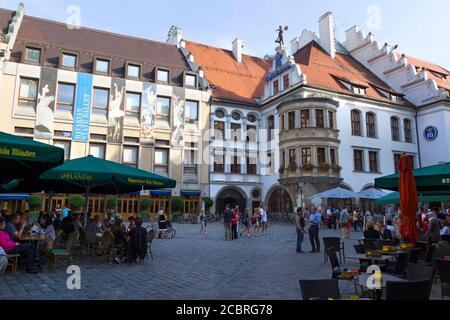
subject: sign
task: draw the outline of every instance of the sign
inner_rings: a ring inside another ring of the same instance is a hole
[[[108,143],[121,144],[123,139],[123,130],[125,114],[126,84],[126,80],[124,79],[112,78],[111,83],[111,89],[109,106],[108,119],[108,128],[107,139]]]
[[[185,93],[184,88],[175,87],[174,89],[172,101],[172,108],[173,112],[171,112],[172,116],[172,134],[171,143],[172,147],[181,148],[185,146],[184,139],[184,133],[185,125],[184,121],[185,117]]]
[[[76,103],[74,113],[73,137],[73,141],[88,142],[89,140],[90,115],[91,113],[92,92],[93,82],[93,75],[84,73],[78,73],[77,78],[77,82]]]
[[[51,139],[53,135],[54,114],[55,104],[55,100],[57,77],[57,69],[42,67],[41,69],[40,82],[37,102],[36,113],[35,134],[35,138]]]
[[[438,130],[436,127],[432,126],[428,126],[424,131],[424,137],[427,141],[431,142],[435,141],[438,136]]]

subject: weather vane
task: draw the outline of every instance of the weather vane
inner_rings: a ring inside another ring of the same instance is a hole
[[[284,32],[287,31],[288,31],[288,26],[286,26],[285,25],[284,30],[282,26],[279,26],[278,30],[276,30],[278,33],[278,38],[275,42],[279,44],[280,46],[284,46]]]

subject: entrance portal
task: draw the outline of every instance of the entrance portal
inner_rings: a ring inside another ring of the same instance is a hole
[[[239,210],[242,212],[245,210],[247,205],[246,200],[242,193],[238,190],[233,188],[223,190],[216,199],[216,210],[220,212],[221,213],[225,210],[225,206],[229,204],[231,209],[233,209],[237,206],[239,206]]]

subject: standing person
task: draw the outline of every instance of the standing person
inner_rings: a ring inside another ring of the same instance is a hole
[[[242,223],[244,227],[244,228],[240,235],[242,238],[242,236],[246,231],[247,235],[247,238],[250,238],[250,219],[249,215],[250,209],[248,208],[246,208],[244,213],[242,214],[241,219]]]
[[[326,222],[327,220],[328,229],[332,229],[333,223],[333,216],[331,208],[331,206],[329,206],[326,213]]]
[[[310,220],[309,235],[312,248],[312,251],[309,253],[320,253],[320,243],[319,234],[321,219],[321,215],[314,206],[311,210]]]
[[[359,228],[359,215],[357,211],[358,210],[354,210],[353,212],[352,219],[354,230],[356,232],[358,232]]]
[[[251,219],[251,223],[253,227],[253,232],[252,230],[253,235],[258,236],[260,229],[260,221],[259,223],[260,217],[260,213],[259,208],[255,208],[253,215]]]
[[[238,234],[239,234],[240,226],[240,215],[241,215],[239,210],[239,206],[236,206],[234,212],[238,211],[239,213],[239,218],[237,222],[237,226],[236,229]]]
[[[349,212],[345,206],[341,212],[339,222],[342,232],[344,240],[350,237],[350,232],[348,226],[349,226],[350,218]]]
[[[201,212],[200,219],[201,227],[200,234],[205,235],[206,235],[206,228],[207,224],[206,217],[204,209],[203,208]]]
[[[305,227],[306,225],[304,217],[302,208],[297,208],[297,213],[295,217],[297,236],[297,245],[296,252],[298,253],[305,254],[302,250],[302,244],[304,239]]]
[[[238,225],[240,214],[238,209],[236,208],[233,214],[232,221],[232,240],[238,240]]]
[[[262,207],[260,208],[261,224],[261,229],[262,235],[266,235],[267,234],[268,224],[268,217],[267,212],[264,207]]]
[[[231,239],[231,227],[233,216],[233,212],[230,208],[230,205],[226,205],[226,207],[225,211],[223,215],[223,221],[225,232],[225,241],[230,241]]]
[[[430,215],[430,219],[428,225],[428,230],[426,234],[426,237],[430,244],[434,244],[439,243],[441,239],[440,230],[440,222],[438,218],[437,219],[436,211],[433,211]]]

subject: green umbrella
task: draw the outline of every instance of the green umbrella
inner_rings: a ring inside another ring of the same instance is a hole
[[[64,150],[60,148],[28,139],[0,132],[0,184],[10,183],[14,179],[28,178],[37,176],[50,169],[60,165],[64,162]]]
[[[419,195],[419,202],[423,203],[434,202],[449,202],[450,200],[450,193],[446,195],[420,194]],[[381,205],[398,204],[400,201],[400,194],[397,192],[395,192],[375,201],[376,206],[377,205]]]
[[[413,172],[416,182],[418,192],[438,191],[446,193],[450,192],[450,163],[446,163],[414,170]],[[386,176],[375,180],[376,189],[377,188],[395,191],[398,191],[399,174],[393,174],[395,175]]]
[[[123,194],[137,192],[146,189],[176,188],[176,181],[165,177],[110,161],[88,156],[88,157],[67,161],[62,165],[46,172],[37,179],[29,180],[24,183],[20,186],[20,190],[31,192],[39,192],[43,190],[57,193],[76,194],[86,194],[85,217],[86,219],[88,199],[90,194]]]

